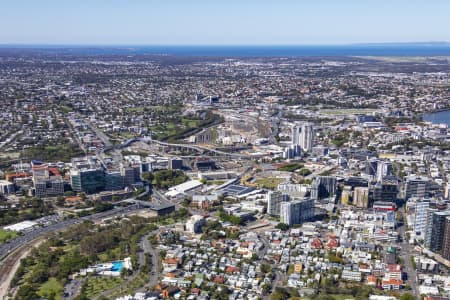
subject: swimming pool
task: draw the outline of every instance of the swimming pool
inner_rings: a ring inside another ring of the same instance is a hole
[[[122,261],[115,261],[113,262],[112,263],[113,267],[112,265],[111,271],[117,272],[121,272],[121,270],[122,270],[124,266],[124,262]]]

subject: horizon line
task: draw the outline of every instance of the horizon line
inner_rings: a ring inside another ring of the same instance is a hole
[[[152,44],[140,43],[96,43],[98,44],[90,43],[0,43],[0,48],[13,47],[300,47],[329,46],[366,46],[389,45],[431,45],[429,44],[450,46],[450,41],[416,41],[414,42],[369,42],[347,43],[318,43],[288,44],[290,43],[282,44],[231,44],[205,44],[201,43],[195,44],[187,44],[179,43],[181,44],[169,43],[165,44],[159,43]]]

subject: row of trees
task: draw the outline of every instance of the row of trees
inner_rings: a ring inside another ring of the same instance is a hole
[[[7,203],[4,205],[7,205],[7,209],[0,210],[0,225],[5,225],[20,222],[26,220],[31,220],[35,219],[51,214],[53,211],[52,205],[43,201],[42,199],[36,198],[22,198],[16,206],[14,207]]]
[[[286,164],[278,168],[279,171],[282,171],[293,172],[299,169],[303,168],[303,165],[299,163],[288,163],[290,164]]]

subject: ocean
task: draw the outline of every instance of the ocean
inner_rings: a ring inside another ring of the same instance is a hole
[[[450,55],[450,45],[435,45],[427,47],[420,45],[403,46],[373,45],[350,45],[348,46],[172,46],[144,47],[136,48],[136,52],[149,53],[164,53],[173,55],[192,56],[227,56],[250,57],[290,57],[313,56],[441,56]]]
[[[82,45],[73,46],[61,45],[0,45],[0,53],[6,49],[16,49],[20,51],[41,51],[45,52],[69,54],[104,55],[136,55],[141,54],[164,55],[187,56],[239,57],[293,57],[316,56],[450,56],[450,43],[408,43],[406,44],[362,44],[358,45],[288,46],[135,46],[131,45],[127,46],[104,46]]]
[[[423,116],[423,120],[426,121],[431,122],[435,124],[443,124],[441,123],[447,124],[450,128],[450,109],[448,110],[446,110],[433,113],[424,114]]]

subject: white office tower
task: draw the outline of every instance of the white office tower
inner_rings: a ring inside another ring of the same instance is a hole
[[[270,215],[275,216],[279,216],[280,214],[280,206],[282,202],[285,202],[289,200],[289,196],[279,191],[269,191],[267,195],[267,213]]]
[[[426,230],[428,211],[430,207],[430,204],[431,200],[429,199],[418,199],[415,201],[414,210],[414,220],[413,227],[415,234],[424,237]]]
[[[300,141],[300,145],[304,151],[311,152],[313,145],[313,128],[311,124],[303,124],[301,128]]]
[[[300,139],[301,127],[297,125],[295,125],[292,129],[292,144],[295,145],[300,145]]]
[[[297,198],[298,200],[293,201],[289,202],[282,202],[280,206],[280,222],[287,224],[290,226],[297,224],[300,224],[314,217],[314,200],[310,198],[301,199]]]
[[[311,152],[312,151],[313,143],[313,136],[314,132],[312,124],[308,123],[305,123],[301,126],[295,125],[292,130],[292,144],[295,145],[300,145],[303,151]]]
[[[377,181],[382,181],[383,177],[385,177],[391,175],[392,171],[392,163],[384,161],[380,161],[377,165]]]

